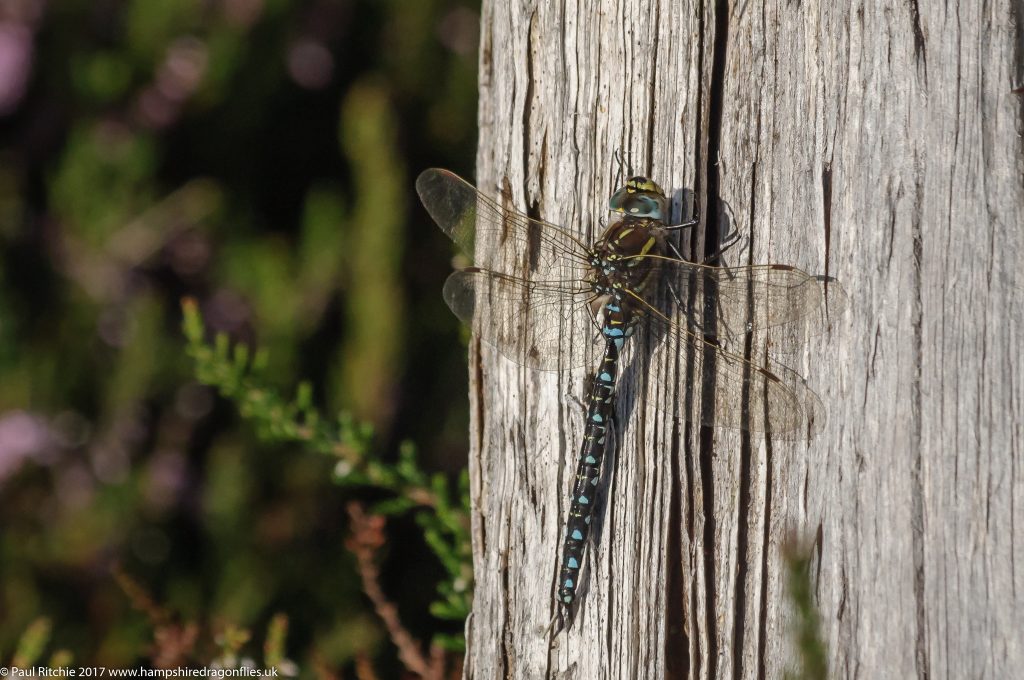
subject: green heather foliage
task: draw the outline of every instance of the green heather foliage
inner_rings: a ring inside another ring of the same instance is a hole
[[[386,516],[383,544],[374,556],[380,586],[414,640],[458,648],[471,590],[465,468],[466,376],[459,326],[439,298],[452,250],[418,205],[410,179],[423,167],[443,164],[470,175],[476,137],[477,0],[128,0],[124,2],[12,2],[0,40],[6,63],[0,81],[0,527],[0,662],[100,665],[276,663],[306,677],[319,673],[352,677],[359,664],[386,679],[403,669],[391,635],[366,594],[350,541],[349,502]],[[184,317],[189,336],[182,334],[181,298],[197,300]]]
[[[21,638],[11,661],[11,665],[20,668],[27,668],[37,664],[50,638],[52,623],[44,617],[39,617],[25,631]]]
[[[792,625],[792,636],[796,646],[799,664],[797,672],[786,672],[786,680],[824,680],[828,679],[828,651],[820,630],[820,614],[815,601],[814,590],[810,573],[812,564],[811,551],[794,539],[790,539],[783,547],[783,558],[787,583],[787,594],[795,616]]]
[[[312,404],[310,383],[300,383],[293,398],[289,400],[267,385],[263,375],[269,358],[266,352],[251,353],[245,345],[230,346],[226,334],[218,334],[212,346],[204,340],[205,330],[195,302],[187,299],[183,304],[184,331],[188,341],[188,353],[196,361],[196,374],[201,382],[217,388],[220,394],[235,403],[243,417],[251,422],[261,438],[271,442],[299,443],[309,450],[336,458],[333,479],[337,484],[367,486],[387,492],[389,497],[373,504],[373,512],[391,516],[413,511],[429,545],[447,572],[447,578],[437,587],[442,599],[431,604],[431,611],[439,618],[461,621],[468,615],[471,589],[471,548],[469,532],[470,504],[467,473],[464,469],[454,491],[443,474],[428,475],[417,465],[415,444],[407,441],[401,443],[396,462],[386,463],[373,449],[372,428],[364,423],[357,423],[345,411],[333,421],[322,417]],[[452,639],[444,636],[445,644],[452,644]]]
[[[225,333],[218,334],[212,344],[206,342],[204,325],[194,300],[183,301],[183,329],[188,341],[188,354],[196,361],[196,375],[202,383],[216,388],[221,395],[236,404],[241,415],[252,424],[261,439],[270,442],[298,443],[308,450],[336,458],[333,480],[338,484],[370,487],[387,492],[388,497],[373,504],[375,514],[393,516],[413,511],[427,542],[445,569],[446,577],[438,586],[439,599],[431,604],[430,611],[438,618],[462,622],[469,613],[472,581],[469,524],[470,503],[467,472],[462,470],[457,488],[453,490],[443,474],[428,475],[417,465],[415,445],[410,441],[401,442],[396,462],[387,463],[374,450],[371,426],[354,421],[350,414],[343,412],[334,421],[322,417],[312,404],[312,389],[308,382],[299,383],[294,398],[286,399],[268,385],[264,375],[269,358],[266,352],[252,353],[246,345],[231,346]],[[458,635],[436,635],[434,641],[449,649],[461,650],[463,645]]]
[[[52,623],[47,617],[39,617],[28,625],[17,644],[13,654],[9,659],[0,654],[0,667],[4,666],[22,668],[30,668],[44,665],[50,668],[65,667],[70,666],[73,660],[72,654],[66,649],[55,650],[48,659],[44,659],[43,655],[50,641],[52,630]]]

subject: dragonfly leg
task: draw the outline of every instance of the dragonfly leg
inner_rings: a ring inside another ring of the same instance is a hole
[[[685,259],[680,252],[672,242],[668,241],[667,244],[671,251],[677,258],[681,260],[685,260]]]
[[[738,230],[733,230],[724,237],[724,243],[713,252],[704,257],[701,264],[710,264],[719,258],[728,250],[740,241],[740,234]],[[679,230],[696,226],[700,219],[696,216],[680,224],[665,227],[665,231],[675,230]],[[668,242],[667,245],[674,255],[680,259],[686,260],[672,242]]]
[[[686,310],[687,306],[683,304],[681,297],[669,280],[666,284],[673,301],[678,308]],[[716,258],[739,241],[738,236],[715,253],[711,254],[705,259],[704,264],[707,264],[709,260]],[[694,317],[689,319],[695,329],[706,335],[710,332],[702,326],[700,319]],[[683,259],[682,256],[672,243],[668,243],[669,248],[678,258]],[[718,319],[726,318],[719,308]],[[729,334],[736,334],[732,329],[726,331]],[[721,306],[721,302],[716,299],[716,305]],[[715,336],[715,333],[710,333],[710,336]]]
[[[669,231],[680,230],[696,226],[699,222],[699,216],[695,213],[693,217],[679,224],[666,226],[664,228],[665,231]]]
[[[706,337],[705,339],[713,344],[718,344],[715,340],[716,334],[708,331],[701,322],[697,315],[692,315],[688,313],[686,315],[690,324],[692,324],[693,328]],[[679,309],[688,311],[689,307],[683,302],[680,295],[671,282],[665,282],[673,302]]]
[[[704,264],[709,264],[721,257],[724,253],[740,241],[740,236],[738,231],[735,231],[726,236],[726,242],[718,248],[712,253],[708,255],[704,259]]]
[[[738,232],[733,232],[729,237],[729,241],[704,258],[700,263],[706,265],[710,264],[739,242],[740,238]],[[681,260],[686,260],[673,243],[669,242],[666,244],[674,256]]]
[[[683,301],[680,294],[675,288],[671,281],[666,281],[666,286],[674,304],[680,309],[684,310],[688,310],[688,306]],[[693,319],[692,322],[698,330],[702,330],[700,326],[699,320]]]

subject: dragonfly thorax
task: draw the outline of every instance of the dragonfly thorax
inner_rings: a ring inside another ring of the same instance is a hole
[[[646,256],[662,255],[665,243],[663,225],[660,221],[647,218],[635,218],[627,216],[609,226],[594,246],[590,260],[591,270],[590,282],[593,289],[599,296],[618,291],[625,305],[630,306],[629,296],[619,291],[641,292],[651,277],[654,259]]]

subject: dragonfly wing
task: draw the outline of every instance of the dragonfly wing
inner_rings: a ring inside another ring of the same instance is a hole
[[[686,420],[712,427],[721,427],[767,433],[779,439],[806,439],[818,433],[824,425],[824,410],[819,398],[794,371],[774,362],[759,366],[730,351],[704,340],[698,332],[690,330],[653,311],[648,327],[653,347],[652,362],[681,360],[682,381],[680,395],[684,395],[686,385],[693,385],[694,389],[683,402]]]
[[[518,278],[474,267],[453,272],[444,285],[444,298],[456,316],[474,328],[482,339],[496,348],[507,358],[521,365],[542,370],[562,370],[590,366],[597,360],[597,328],[590,314],[588,303],[593,294],[581,281],[535,281]]]
[[[425,207],[439,227],[480,267],[500,271],[531,271],[543,277],[554,278],[548,273],[557,270],[566,260],[585,264],[588,259],[588,248],[566,230],[552,224],[531,218],[519,212],[502,206],[453,173],[440,169],[429,169],[421,173],[416,182],[417,191]]]
[[[705,309],[702,322],[713,322],[714,326],[703,329],[710,335],[722,337],[739,337],[748,332],[761,333],[775,327],[800,321],[809,322],[811,332],[825,323],[825,313],[836,314],[846,305],[846,295],[838,282],[813,276],[791,266],[776,264],[725,268],[708,266],[673,258],[654,256],[669,290],[667,294],[688,309]]]

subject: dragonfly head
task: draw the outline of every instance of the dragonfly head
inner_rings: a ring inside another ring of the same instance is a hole
[[[637,176],[629,179],[625,185],[613,194],[609,202],[609,208],[613,211],[636,217],[645,217],[664,222],[668,218],[667,199],[663,191],[654,181],[642,176]]]

